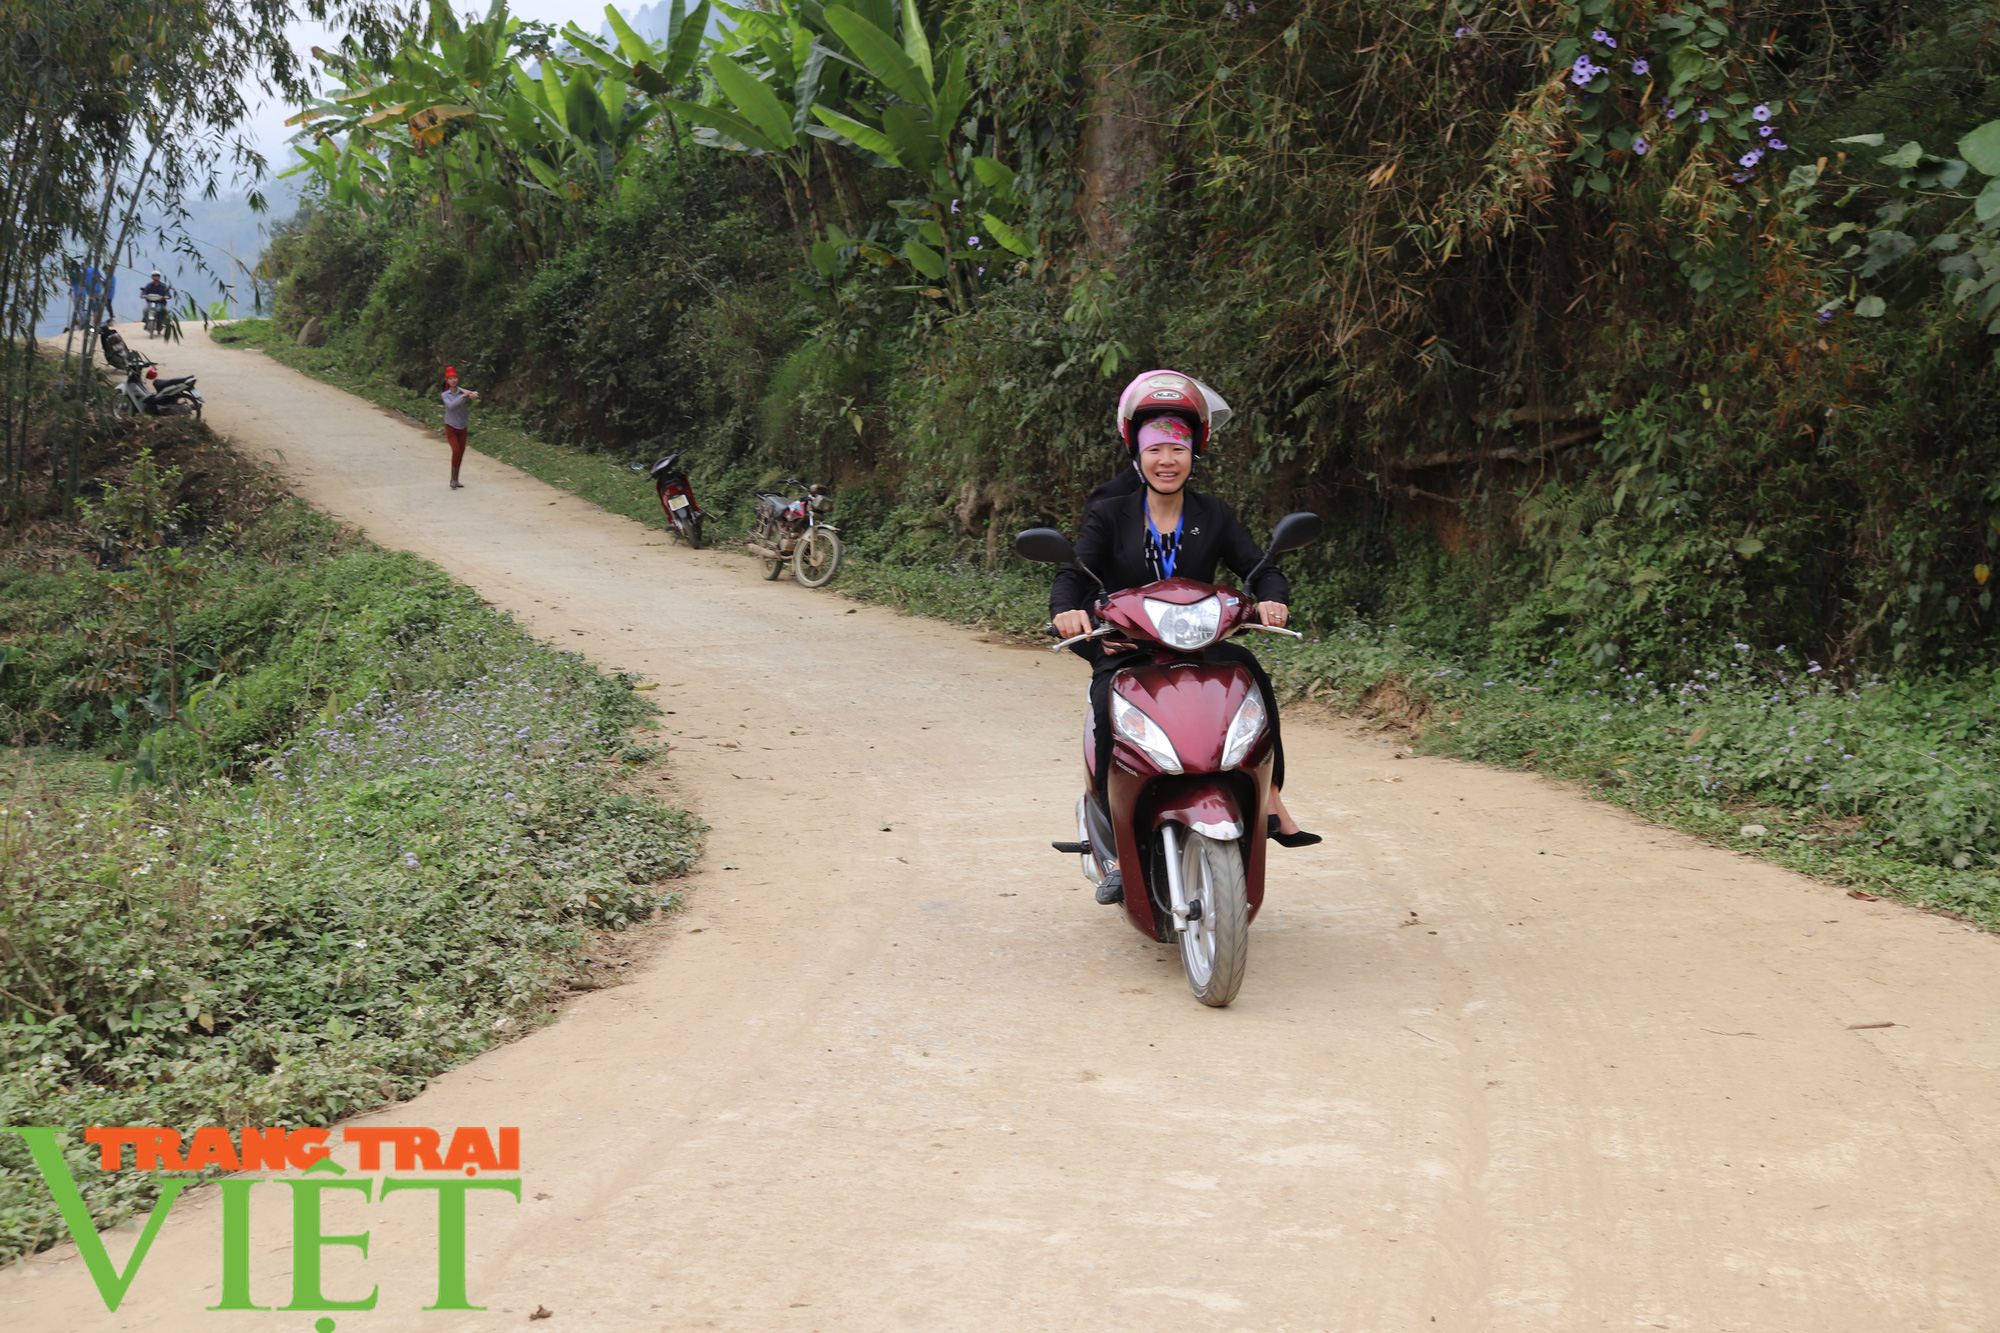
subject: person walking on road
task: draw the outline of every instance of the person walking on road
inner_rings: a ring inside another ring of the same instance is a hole
[[[479,393],[459,388],[459,376],[453,366],[445,369],[443,400],[444,408],[444,432],[451,451],[450,488],[463,489],[459,476],[467,441],[467,431],[469,424],[470,404],[480,398]]]

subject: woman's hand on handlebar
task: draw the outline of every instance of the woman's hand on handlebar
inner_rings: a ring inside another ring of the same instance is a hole
[[[1091,618],[1088,612],[1079,610],[1059,612],[1054,616],[1053,621],[1056,633],[1059,638],[1065,639],[1088,633],[1092,630]]]
[[[1282,628],[1287,625],[1289,617],[1288,606],[1283,602],[1265,601],[1257,604],[1256,611],[1260,623],[1267,626]]]

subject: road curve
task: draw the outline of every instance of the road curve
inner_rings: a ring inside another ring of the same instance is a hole
[[[435,1204],[329,1202],[326,1232],[371,1231],[371,1251],[326,1250],[329,1294],[381,1293],[375,1311],[330,1314],[342,1332],[511,1328],[602,1330],[1581,1330],[1989,1330],[2000,1326],[1996,942],[1957,923],[1845,893],[1657,828],[1535,777],[1410,756],[1359,731],[1300,722],[1288,733],[1292,807],[1325,845],[1277,852],[1241,998],[1217,1012],[1189,998],[1172,955],[1092,903],[1074,863],[1046,845],[1069,835],[1085,678],[1081,664],[760,577],[747,557],[697,552],[477,455],[451,493],[442,442],[367,403],[192,331],[170,365],[200,374],[212,423],[246,451],[277,460],[303,495],[389,545],[428,556],[551,640],[658,683],[675,780],[661,790],[715,826],[689,903],[627,985],[577,999],[557,1023],[457,1070],[371,1124],[521,1126],[523,1201],[472,1197],[469,1312],[433,1312]],[[0,1273],[0,1326],[21,1333],[313,1328],[313,1313],[216,1314],[222,1207],[212,1188],[182,1200],[117,1314],[106,1314],[72,1246]],[[253,1205],[255,1298],[274,1307],[289,1299],[289,1204],[268,1185]]]

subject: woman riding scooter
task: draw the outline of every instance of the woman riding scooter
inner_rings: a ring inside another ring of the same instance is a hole
[[[1260,564],[1263,553],[1223,500],[1187,489],[1186,484],[1209,437],[1211,405],[1199,382],[1176,372],[1154,370],[1136,378],[1120,398],[1116,425],[1142,486],[1124,493],[1104,495],[1087,507],[1076,547],[1076,563],[1058,572],[1050,595],[1055,629],[1064,639],[1090,632],[1090,610],[1100,592],[1090,575],[1103,580],[1105,591],[1129,588],[1176,576],[1212,583],[1219,561],[1244,577]],[[1090,691],[1096,746],[1093,780],[1101,799],[1113,748],[1108,711],[1112,676],[1139,658],[1129,645],[1093,640],[1074,649],[1094,665]],[[1209,661],[1241,663],[1251,672],[1263,697],[1277,751],[1270,798],[1273,806],[1271,836],[1289,848],[1321,841],[1300,829],[1278,797],[1285,770],[1276,703],[1267,674],[1247,648],[1221,642],[1204,651]],[[1257,615],[1262,624],[1283,627],[1288,619],[1288,584],[1276,567],[1265,564],[1247,592],[1258,598]],[[1097,901],[1109,905],[1122,899],[1122,875],[1109,865]]]

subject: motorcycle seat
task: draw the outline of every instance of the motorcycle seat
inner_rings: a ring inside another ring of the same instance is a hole
[[[191,375],[179,377],[159,379],[153,382],[154,392],[161,392],[193,383],[197,377]]]

